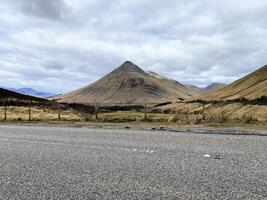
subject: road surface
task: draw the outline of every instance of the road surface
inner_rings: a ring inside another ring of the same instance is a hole
[[[267,199],[267,137],[257,136],[209,135],[202,134],[176,133],[162,131],[118,130],[60,127],[0,125],[0,199],[32,199],[36,200],[41,199],[130,199],[240,199]]]

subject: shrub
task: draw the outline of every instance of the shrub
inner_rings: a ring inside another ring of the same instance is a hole
[[[250,115],[245,115],[243,118],[243,122],[246,124],[255,124],[258,120]]]

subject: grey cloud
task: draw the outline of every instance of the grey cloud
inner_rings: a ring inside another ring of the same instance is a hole
[[[65,4],[61,1],[63,0],[41,0],[35,1],[37,0],[31,1],[27,0],[27,3],[24,3],[22,7],[23,11],[27,13],[27,14],[31,14],[36,15],[42,17],[46,17],[54,19],[62,19],[64,16],[64,12]]]
[[[54,19],[58,20],[59,19],[64,19],[64,18],[68,11],[68,9],[64,1],[65,0],[9,0],[8,4],[14,9],[16,9],[20,10],[27,15],[31,16],[35,16],[43,18]],[[8,1],[4,0],[5,3],[5,1],[7,2]]]

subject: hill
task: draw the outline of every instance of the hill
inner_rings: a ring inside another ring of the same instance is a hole
[[[110,104],[115,103],[125,103],[129,104],[134,103],[159,103],[171,101],[177,101],[194,97],[202,93],[197,89],[192,87],[186,86],[174,80],[164,77],[152,72],[146,72],[131,62],[127,61],[110,73],[94,83],[85,87],[71,92],[63,95],[59,97],[59,102],[78,103],[88,104],[93,103],[106,103]]]
[[[0,88],[0,100],[9,99],[9,100],[13,100],[30,101],[48,101],[45,99],[31,96],[18,93],[11,91],[6,89]]]
[[[47,92],[39,91],[32,88],[18,88],[20,89],[12,88],[5,88],[12,91],[18,93],[22,94],[27,95],[43,98],[49,98],[47,97],[55,96],[55,94]]]
[[[225,87],[211,92],[203,96],[202,99],[215,100],[226,100],[242,98],[253,99],[258,98],[262,96],[267,96],[267,65],[258,70],[240,79]]]

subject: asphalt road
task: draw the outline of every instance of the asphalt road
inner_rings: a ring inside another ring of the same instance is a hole
[[[267,199],[267,137],[253,136],[212,135],[151,131],[117,130],[100,129],[27,126],[0,125],[0,199],[60,199],[64,200],[71,199],[183,199]]]

